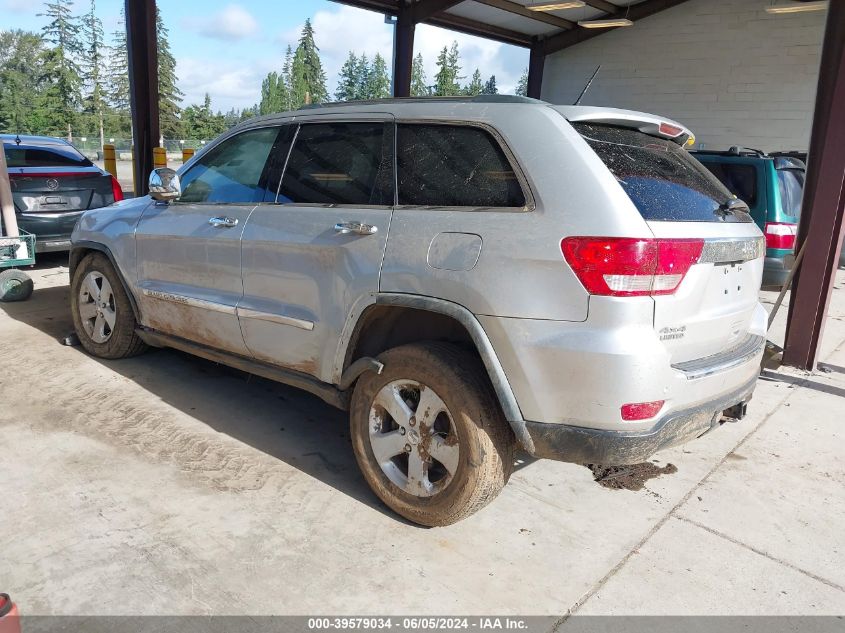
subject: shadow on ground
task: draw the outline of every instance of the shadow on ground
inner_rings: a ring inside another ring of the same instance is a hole
[[[354,457],[349,436],[347,414],[328,405],[309,393],[184,353],[168,349],[152,349],[138,357],[116,361],[94,359],[109,369],[131,380],[155,397],[217,431],[246,444],[331,486],[343,493],[394,518],[398,518],[375,497],[361,475]],[[67,285],[37,288],[29,301],[18,303],[0,304],[0,308],[12,318],[44,332],[60,347],[63,338],[74,330],[69,309],[70,290]],[[534,459],[521,451],[515,460],[514,471],[520,470],[533,463]],[[75,351],[86,354],[80,346]]]

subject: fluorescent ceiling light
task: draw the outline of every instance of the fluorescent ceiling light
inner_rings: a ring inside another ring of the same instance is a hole
[[[800,2],[794,2],[787,4],[779,4],[766,7],[765,12],[772,14],[784,14],[804,12],[823,10],[827,8],[828,3],[827,0],[820,1]]]
[[[533,11],[549,11],[582,8],[586,5],[583,0],[550,0],[545,2],[538,2],[526,5],[526,8]]]
[[[579,20],[578,25],[585,28],[601,28],[622,27],[631,26],[634,24],[631,20],[624,18],[619,18],[617,19],[603,19],[580,21]]]

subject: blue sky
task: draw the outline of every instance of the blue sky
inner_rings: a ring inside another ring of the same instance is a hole
[[[177,73],[186,96],[183,106],[201,101],[205,92],[210,93],[214,109],[244,108],[258,102],[261,81],[268,72],[280,69],[287,44],[295,45],[304,20],[311,17],[332,94],[335,86],[337,74],[350,49],[371,57],[378,51],[390,62],[392,47],[392,26],[385,24],[382,14],[357,9],[325,0],[244,0],[240,2],[225,0],[158,0],[159,8],[170,31],[171,47],[177,60]],[[520,74],[529,61],[527,50],[425,25],[417,26],[414,51],[423,53],[429,82],[433,83],[435,57],[443,46],[457,40],[461,49],[463,72],[468,78],[477,66],[485,79],[494,73],[501,92],[513,92]],[[1,29],[40,30],[45,18],[38,17],[43,5],[36,0],[0,0]],[[102,20],[108,41],[117,27],[122,0],[97,0],[97,10]],[[76,0],[76,10],[80,13],[88,9],[89,0]]]

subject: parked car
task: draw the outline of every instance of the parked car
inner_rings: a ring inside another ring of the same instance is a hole
[[[558,106],[519,97],[364,101],[257,118],[231,129],[176,172],[161,168],[151,174],[149,196],[83,215],[74,233],[70,260],[73,321],[83,346],[95,356],[116,359],[138,354],[149,345],[175,348],[302,388],[349,412],[353,449],[366,481],[386,504],[411,521],[430,526],[449,524],[473,513],[493,499],[509,478],[517,444],[533,456],[582,463],[629,464],[642,462],[659,449],[699,436],[718,426],[724,415],[741,418],[754,389],[765,341],[766,313],[758,300],[765,242],[745,207],[681,147],[691,133],[679,124],[648,114],[606,108]]]
[[[736,147],[726,151],[694,151],[694,156],[701,162],[734,194],[748,204],[752,216],[765,235],[767,248],[762,285],[782,287],[789,273],[789,268],[785,263],[785,257],[793,253],[800,217],[806,166],[803,161],[793,155],[770,156],[758,150]]]
[[[123,193],[117,179],[96,166],[67,141],[58,138],[0,134],[8,167],[18,224],[20,228],[36,235],[36,252],[67,251],[70,247],[70,235],[77,220],[83,211],[103,207],[123,199]]]

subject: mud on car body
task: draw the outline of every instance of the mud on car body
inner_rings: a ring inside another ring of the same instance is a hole
[[[671,444],[694,438],[717,426],[725,411],[739,417],[752,393],[764,342],[766,315],[757,298],[766,243],[744,206],[682,148],[691,133],[681,125],[649,114],[595,107],[560,107],[516,96],[457,99],[393,100],[332,105],[254,119],[227,132],[178,171],[158,170],[151,175],[151,195],[82,217],[72,238],[72,311],[80,339],[90,353],[113,359],[139,353],[148,345],[174,347],[305,389],[349,412],[353,450],[367,482],[384,502],[408,519],[424,525],[443,525],[465,518],[492,500],[509,478],[517,445],[536,457],[613,464],[634,463]]]

